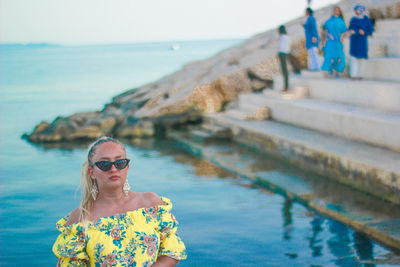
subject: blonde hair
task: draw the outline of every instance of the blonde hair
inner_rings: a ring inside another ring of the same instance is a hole
[[[88,151],[87,158],[82,166],[82,174],[80,186],[82,189],[82,199],[80,205],[80,210],[79,221],[82,222],[85,228],[86,229],[90,220],[90,212],[93,206],[94,200],[92,195],[91,190],[95,182],[91,177],[88,171],[88,168],[93,165],[92,159],[96,152],[97,147],[104,143],[111,142],[118,144],[122,147],[125,152],[126,152],[124,145],[118,140],[111,137],[104,136],[98,139],[89,146]]]

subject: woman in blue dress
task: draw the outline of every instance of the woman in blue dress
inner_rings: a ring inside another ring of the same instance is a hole
[[[342,41],[346,34],[347,28],[340,7],[336,6],[333,11],[333,16],[324,23],[323,27],[324,31],[325,43],[323,50],[324,52],[324,62],[322,66],[322,70],[327,71],[331,74],[337,77],[339,73],[343,73],[345,66],[345,57],[343,49],[343,45]]]
[[[355,15],[350,21],[349,29],[350,37],[350,77],[353,79],[361,79],[361,73],[362,61],[368,58],[368,36],[372,34],[373,30],[373,26],[371,21],[366,14],[366,10],[364,6],[358,4],[354,8]]]

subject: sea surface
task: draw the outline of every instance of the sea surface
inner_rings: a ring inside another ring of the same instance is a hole
[[[0,261],[0,266],[55,266],[57,260],[50,249],[58,234],[55,228],[55,222],[79,205],[80,194],[77,189],[80,179],[81,165],[86,155],[86,144],[75,144],[60,146],[44,146],[31,144],[20,137],[23,133],[32,131],[33,127],[43,120],[52,121],[58,116],[65,116],[76,112],[99,110],[116,95],[128,89],[140,86],[179,69],[187,62],[208,57],[242,40],[213,40],[188,42],[77,46],[68,46],[41,44],[31,45],[0,45]],[[362,235],[333,220],[328,219],[282,197],[257,187],[251,186],[248,182],[182,150],[171,140],[148,140],[134,145],[127,143],[127,152],[132,161],[128,178],[133,189],[137,191],[152,191],[171,199],[174,205],[173,212],[180,222],[180,233],[188,248],[188,259],[178,266],[376,266],[360,263],[360,260],[370,260],[390,252]],[[170,50],[173,44],[179,44],[180,50]]]

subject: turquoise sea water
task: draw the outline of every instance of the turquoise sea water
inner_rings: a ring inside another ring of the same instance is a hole
[[[57,115],[67,115],[81,111],[99,110],[116,94],[159,78],[178,69],[187,62],[207,57],[241,40],[220,40],[214,41],[180,42],[180,49],[176,51],[169,50],[171,43],[161,43],[85,46],[21,45],[0,45],[0,52],[0,222],[0,266],[54,266],[57,260],[50,250],[56,237],[55,222],[79,204],[79,194],[76,189],[80,179],[80,168],[86,152],[85,144],[68,147],[47,147],[30,144],[19,137],[30,130],[42,120],[52,121]],[[362,266],[356,259],[370,259],[389,252],[384,248],[341,224],[318,215],[297,204],[286,200],[281,196],[251,186],[243,180],[212,166],[207,162],[181,151],[174,142],[163,140],[149,140],[139,145],[128,147],[127,152],[132,161],[129,178],[132,189],[139,191],[153,191],[172,200],[174,204],[173,211],[181,224],[180,233],[187,246],[189,257],[179,266]]]

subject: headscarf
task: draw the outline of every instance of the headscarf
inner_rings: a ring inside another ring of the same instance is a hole
[[[354,6],[354,10],[358,12],[359,13],[359,17],[361,17],[361,18],[365,16],[367,11],[365,7],[366,6],[360,5],[362,4],[358,4]]]

